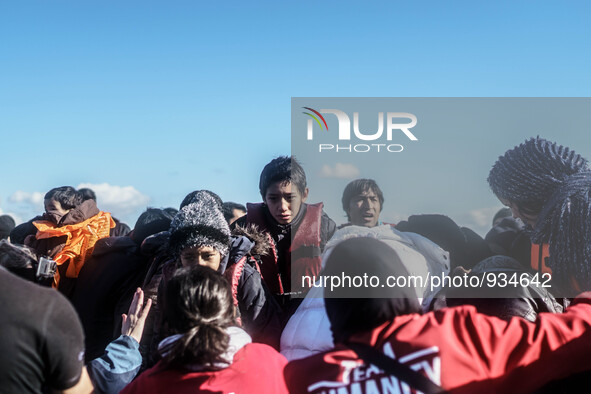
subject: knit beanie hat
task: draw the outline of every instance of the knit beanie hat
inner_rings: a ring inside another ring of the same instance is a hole
[[[537,215],[554,192],[569,176],[582,171],[589,171],[587,160],[583,158],[567,147],[549,141],[539,137],[530,139],[508,151],[495,162],[488,176],[488,182],[493,192],[497,197],[505,199],[520,205],[526,205],[529,211]]]
[[[591,249],[587,246],[591,244],[591,172],[588,166],[588,161],[567,147],[537,137],[531,139],[507,152],[497,160],[488,177],[489,184],[496,195],[522,206],[537,216],[536,225],[530,237],[533,243],[548,243],[550,257],[547,265],[552,269],[552,281],[562,286],[563,295],[570,297],[577,295],[576,291],[570,288],[571,279],[576,278],[582,290],[591,290]]]
[[[225,219],[215,200],[210,194],[201,191],[196,193],[191,203],[183,207],[177,214],[172,221],[170,228],[171,234],[169,244],[170,249],[173,254],[178,257],[184,248],[196,246],[209,246],[220,252],[222,257],[227,255],[229,250],[231,232]]]
[[[15,222],[13,218],[11,216],[7,215],[1,215],[0,218],[0,239],[7,239],[10,233],[15,227]]]

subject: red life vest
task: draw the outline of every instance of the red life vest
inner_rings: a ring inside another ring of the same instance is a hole
[[[284,294],[300,290],[302,276],[318,276],[321,269],[321,222],[323,203],[307,204],[306,213],[293,238],[289,249],[286,253],[285,260],[287,264],[286,277],[282,279],[278,265],[278,251],[274,241],[273,254],[261,257],[261,275],[265,283],[271,292],[275,294]],[[271,238],[262,203],[247,203],[247,224],[255,224]],[[296,289],[291,287],[291,278],[294,278],[294,284],[300,284]]]
[[[231,288],[233,300],[233,304],[235,308],[236,314],[236,322],[242,327],[242,322],[238,302],[238,289],[239,281],[241,277],[244,270],[245,264],[252,264],[256,270],[260,273],[260,269],[258,264],[255,258],[249,255],[245,255],[236,262],[226,269],[223,275],[231,285]]]

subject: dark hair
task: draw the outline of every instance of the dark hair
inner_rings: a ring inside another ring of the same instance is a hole
[[[173,220],[173,216],[163,209],[151,208],[147,208],[146,211],[141,214],[136,222],[131,238],[138,244],[141,244],[146,237],[169,229],[171,221]]]
[[[173,218],[178,212],[179,211],[175,208],[171,207],[167,207],[167,208],[162,209],[171,215]]]
[[[232,202],[224,202],[223,205],[223,214],[225,218],[227,221],[233,218],[234,214],[233,215],[233,210],[240,210],[246,212],[246,207],[243,205],[238,203]]]
[[[34,249],[24,245],[13,244],[5,240],[0,240],[0,266],[4,267],[8,269],[15,268],[25,268],[28,266],[36,266],[38,257]]]
[[[11,216],[7,215],[0,215],[0,239],[7,239],[12,231],[16,226],[14,219]]]
[[[53,200],[59,202],[63,209],[73,209],[79,205],[84,201],[82,194],[72,187],[68,186],[64,186],[55,188],[46,193],[44,197],[45,200]]]
[[[204,192],[210,195],[215,201],[218,206],[220,211],[224,210],[223,209],[223,202],[221,198],[215,193],[211,191],[207,190],[203,189],[205,190],[197,190],[193,191],[185,196],[185,197],[181,203],[179,209],[181,209],[186,206],[193,202],[193,199],[198,192]]]
[[[307,186],[306,177],[305,173],[299,162],[293,157],[281,156],[274,159],[265,166],[261,172],[259,184],[259,191],[264,201],[266,193],[269,186],[277,182],[291,182],[296,186],[299,192],[303,195]]]
[[[21,245],[13,244],[5,240],[0,240],[0,265],[12,273],[26,280],[36,282],[36,269],[38,264],[37,261],[38,257],[33,249],[27,246]]]
[[[348,212],[350,200],[364,192],[369,191],[373,191],[379,199],[380,205],[380,212],[383,207],[384,198],[381,190],[377,184],[374,179],[357,179],[350,182],[345,188],[343,192],[342,200],[342,205],[343,209],[347,214],[348,221],[350,218]]]
[[[356,333],[368,331],[400,315],[422,312],[414,289],[410,286],[392,288],[367,286],[355,287],[344,286],[333,288],[326,286],[324,290],[325,307],[335,343],[343,343]],[[398,253],[385,243],[375,238],[363,237],[357,237],[344,240],[336,245],[331,251],[326,259],[323,275],[343,277],[367,276],[380,278],[406,276],[410,275]]]
[[[229,343],[229,337],[224,329],[235,324],[234,318],[233,301],[229,284],[221,275],[209,268],[200,266],[193,266],[178,270],[167,284],[164,296],[163,319],[172,334],[179,334],[183,336],[162,349],[164,362],[168,365],[181,366],[192,364],[211,366],[219,362],[228,362],[221,357],[227,350]]]
[[[89,200],[94,200],[95,202],[97,201],[96,196],[96,194],[92,189],[88,188],[81,188],[77,190],[82,196],[84,201]]]

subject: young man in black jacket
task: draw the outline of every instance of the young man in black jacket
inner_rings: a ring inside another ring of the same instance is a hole
[[[308,289],[301,287],[301,276],[318,276],[321,268],[321,254],[326,244],[336,230],[336,225],[323,210],[323,203],[307,204],[308,191],[305,172],[295,158],[283,156],[270,161],[264,168],[260,176],[259,189],[263,203],[247,204],[247,215],[237,220],[234,225],[244,227],[254,224],[273,240],[273,253],[261,257],[262,264],[260,266],[262,277],[267,286],[282,306],[284,313],[285,322],[294,313]]]

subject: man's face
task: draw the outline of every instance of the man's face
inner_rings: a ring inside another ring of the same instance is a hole
[[[51,199],[45,199],[44,202],[46,215],[56,224],[58,224],[62,217],[68,213],[71,209],[64,209],[60,203],[61,202]]]
[[[197,265],[208,267],[217,271],[220,265],[221,259],[221,254],[213,248],[209,246],[194,246],[192,247],[188,247],[182,250],[180,257],[182,266],[187,267]]]
[[[306,187],[303,196],[293,184],[289,182],[277,182],[270,185],[267,189],[264,200],[273,218],[280,224],[289,224],[298,213],[302,204],[306,201],[308,194],[308,190]]]
[[[351,224],[360,226],[371,227],[376,226],[379,220],[379,216],[381,211],[381,205],[378,197],[371,189],[362,192],[362,193],[350,199],[347,212],[350,219]]]
[[[518,206],[512,201],[501,198],[498,199],[504,205],[510,208],[512,212],[513,218],[518,218],[533,229],[535,227],[537,220],[537,215],[529,215],[522,213]]]

